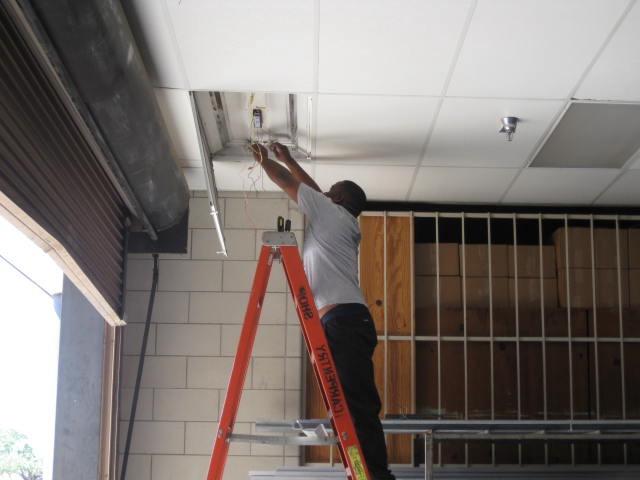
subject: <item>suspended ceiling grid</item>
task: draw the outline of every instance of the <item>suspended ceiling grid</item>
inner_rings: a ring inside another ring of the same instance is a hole
[[[621,168],[527,168],[573,99],[640,103],[640,4],[634,0],[480,0],[374,1],[370,2],[326,0],[235,1],[179,0],[132,0],[123,2],[150,73],[179,158],[194,188],[198,188],[200,162],[188,91],[259,92],[296,93],[301,100],[311,98],[311,160],[305,166],[323,187],[346,177],[360,182],[372,199],[471,203],[475,202],[559,204],[640,205],[640,158],[636,152]],[[215,161],[216,177],[220,190],[246,189],[246,161]],[[522,119],[512,143],[497,133],[500,116],[515,115]],[[276,189],[268,179],[259,188]],[[299,100],[300,109],[308,104]]]

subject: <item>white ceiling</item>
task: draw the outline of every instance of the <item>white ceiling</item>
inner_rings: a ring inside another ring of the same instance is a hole
[[[305,167],[323,187],[345,177],[361,183],[372,199],[450,202],[640,205],[640,158],[629,160],[623,169],[548,169],[526,168],[573,98],[640,102],[640,0],[408,0],[401,2],[371,0],[364,5],[360,0],[131,0],[123,2],[150,74],[179,160],[185,168],[198,169],[200,162],[188,90],[298,93],[298,143],[304,150],[310,146],[313,160]],[[221,190],[247,188],[246,163],[215,162],[217,180]],[[510,115],[523,118],[512,143],[497,133],[500,117]],[[276,189],[272,182],[264,182],[265,190]]]

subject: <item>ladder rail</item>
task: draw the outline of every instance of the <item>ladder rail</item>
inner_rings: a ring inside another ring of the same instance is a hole
[[[228,455],[229,443],[232,434],[249,363],[256,335],[258,323],[264,300],[274,257],[273,253],[269,247],[264,246],[261,251],[243,324],[225,398],[210,463],[207,480],[221,480]]]
[[[336,434],[338,448],[347,476],[351,480],[370,480],[371,478],[347,403],[333,358],[303,266],[294,234],[269,236],[277,232],[267,232],[264,236],[257,267],[236,353],[211,457],[207,480],[222,480],[236,416],[248,367],[251,357],[261,311],[273,262],[277,258],[281,259],[288,285],[294,301],[300,324],[311,362],[333,430]]]

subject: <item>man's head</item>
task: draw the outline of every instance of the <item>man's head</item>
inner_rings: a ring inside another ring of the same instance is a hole
[[[331,199],[335,203],[347,209],[354,217],[358,217],[365,207],[367,201],[365,193],[360,186],[353,182],[348,180],[344,180],[334,184],[325,195]]]

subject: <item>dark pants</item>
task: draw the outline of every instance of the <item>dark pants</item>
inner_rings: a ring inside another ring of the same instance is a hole
[[[368,309],[364,304],[339,304],[323,316],[322,322],[351,414],[370,473],[376,479],[395,479],[388,469],[387,452],[382,427],[378,416],[381,406],[380,398],[375,385],[372,357],[377,343],[377,337],[373,321]]]

